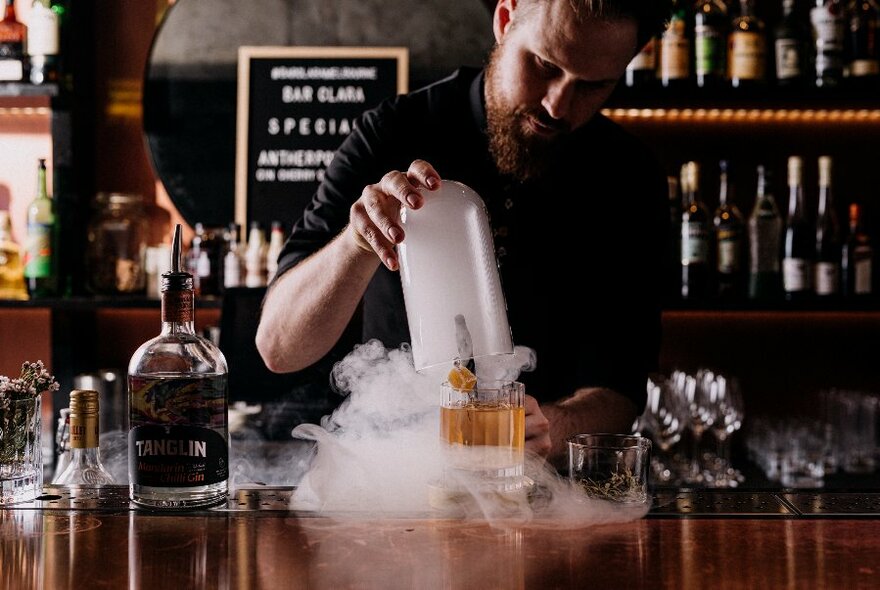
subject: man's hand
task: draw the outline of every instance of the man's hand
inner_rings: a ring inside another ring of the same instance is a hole
[[[400,224],[400,211],[402,206],[417,209],[423,205],[424,198],[419,191],[423,189],[434,190],[440,186],[440,178],[433,166],[422,160],[415,160],[409,167],[408,172],[393,171],[388,173],[377,183],[365,187],[360,198],[350,208],[350,221],[347,231],[356,244],[364,250],[375,252],[389,270],[398,270],[398,259],[395,246],[404,240],[404,231]]]
[[[550,426],[549,422],[542,411],[536,399],[532,396],[526,395],[524,404],[525,410],[525,446],[527,450],[543,457],[547,456],[551,449]]]

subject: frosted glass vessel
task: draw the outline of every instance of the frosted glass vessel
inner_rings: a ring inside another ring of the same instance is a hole
[[[480,196],[470,188],[458,182],[444,180],[436,191],[424,191],[424,206],[417,210],[404,209],[402,217],[406,238],[399,246],[400,270],[415,367],[420,372],[439,374],[449,369],[456,358],[466,359],[513,353],[513,346],[486,208]]]

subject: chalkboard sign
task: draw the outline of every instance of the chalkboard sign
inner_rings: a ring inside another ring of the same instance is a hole
[[[352,47],[240,47],[238,59],[238,94],[235,210],[235,221],[245,227],[252,221],[258,221],[265,227],[275,219],[287,224],[298,218],[314,193],[335,151],[350,132],[358,116],[387,98],[408,91],[408,52],[406,48]]]

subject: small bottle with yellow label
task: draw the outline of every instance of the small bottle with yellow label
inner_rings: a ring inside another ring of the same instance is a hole
[[[112,484],[113,479],[101,462],[99,447],[99,419],[98,392],[91,390],[73,390],[70,394],[70,413],[69,417],[70,433],[70,451],[69,463],[64,472],[52,483],[56,485],[75,485],[92,486]]]

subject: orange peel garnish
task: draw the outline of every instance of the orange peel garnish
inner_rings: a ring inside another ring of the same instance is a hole
[[[457,363],[449,372],[447,376],[447,379],[450,386],[457,390],[464,391],[470,391],[475,388],[477,381],[477,376],[467,368]]]

